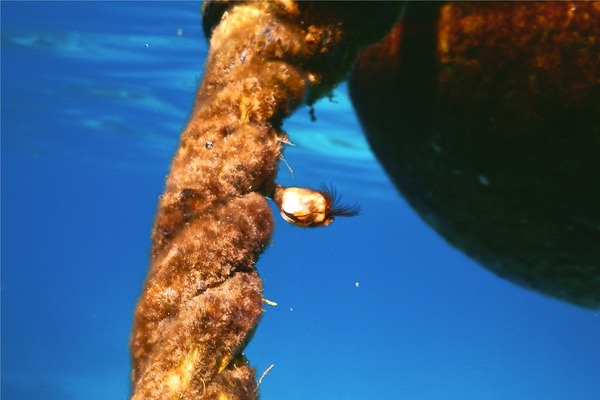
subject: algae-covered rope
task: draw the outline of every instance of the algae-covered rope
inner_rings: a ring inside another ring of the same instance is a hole
[[[283,119],[304,102],[310,103],[327,94],[348,71],[359,47],[383,36],[395,21],[394,14],[400,7],[394,3],[371,3],[349,4],[279,2],[213,2],[206,5],[205,27],[213,28],[204,78],[198,92],[191,118],[184,130],[159,204],[152,236],[151,267],[135,313],[131,344],[132,366],[132,399],[255,399],[257,395],[256,377],[242,353],[262,313],[263,289],[255,264],[258,256],[269,243],[273,229],[273,219],[265,196],[275,197],[278,187],[274,181],[285,135],[280,128]],[[330,204],[329,213],[322,221],[342,213]],[[287,210],[292,223],[299,210]],[[355,210],[343,209],[347,214]]]

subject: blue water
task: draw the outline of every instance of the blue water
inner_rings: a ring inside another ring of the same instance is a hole
[[[69,400],[127,399],[129,389],[128,341],[134,308],[147,270],[152,218],[181,129],[187,120],[208,48],[200,29],[200,5],[195,2],[1,2],[2,254],[1,286],[2,304],[2,400],[60,399]],[[307,230],[291,227],[278,217],[273,244],[259,260],[258,268],[264,280],[266,297],[280,305],[267,308],[257,333],[245,352],[259,374],[272,364],[276,364],[261,385],[262,399],[397,399],[600,400],[600,315],[520,289],[492,275],[444,242],[400,198],[373,157],[362,135],[342,84],[333,102],[326,100],[316,105],[317,123],[311,123],[306,107],[284,125],[296,147],[287,148],[286,157],[296,174],[294,179],[282,164],[279,180],[286,184],[317,186],[323,182],[334,183],[348,202],[362,204],[362,216],[338,220],[328,228]]]

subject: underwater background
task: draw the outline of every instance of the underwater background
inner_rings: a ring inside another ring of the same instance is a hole
[[[180,132],[188,118],[208,50],[201,29],[200,2],[1,2],[1,358],[2,400],[56,399],[71,400],[126,399],[130,390],[128,344],[134,308],[147,272],[152,221]],[[360,203],[363,212],[357,218],[339,219],[326,229],[302,229],[288,225],[276,214],[277,227],[272,243],[256,264],[265,285],[265,297],[279,304],[268,308],[245,353],[259,375],[271,365],[275,365],[261,384],[261,399],[492,399],[600,400],[600,312],[580,308],[524,290],[493,275],[444,242],[401,199],[370,151],[350,105],[345,84],[340,86],[332,100],[323,100],[315,106],[317,122],[311,122],[307,107],[299,110],[283,126],[296,146],[287,148],[285,155],[294,172],[294,178],[282,162],[278,180],[286,185],[319,187],[323,183],[334,183],[346,203]]]

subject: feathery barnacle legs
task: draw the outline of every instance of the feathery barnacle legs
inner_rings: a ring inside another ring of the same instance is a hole
[[[288,222],[303,227],[320,227],[327,226],[332,223],[335,217],[340,216],[347,217],[359,215],[360,210],[359,205],[340,205],[341,197],[338,196],[335,187],[323,185],[320,190],[314,190],[306,188],[294,187],[289,187],[285,188],[280,185],[276,185],[271,196],[274,201],[279,207],[282,218]]]

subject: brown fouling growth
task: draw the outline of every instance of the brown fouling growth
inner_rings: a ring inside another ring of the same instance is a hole
[[[349,82],[351,99],[371,148],[400,192],[417,213],[451,244],[497,275],[529,289],[584,307],[600,309],[600,2],[539,1],[529,2],[415,2],[408,3],[404,18],[381,43],[372,46],[360,54]]]
[[[242,353],[261,315],[263,297],[261,281],[255,267],[257,257],[269,243],[273,228],[273,219],[265,196],[273,196],[274,180],[285,134],[279,129],[283,120],[299,105],[329,94],[335,84],[346,75],[359,47],[384,35],[393,24],[399,5],[395,3],[344,5],[305,2],[297,4],[290,1],[239,3],[220,1],[205,4],[204,28],[209,32],[213,29],[204,77],[196,98],[191,118],[183,131],[159,205],[152,234],[151,267],[135,313],[131,344],[132,366],[132,399],[254,399],[258,396],[255,375]]]

